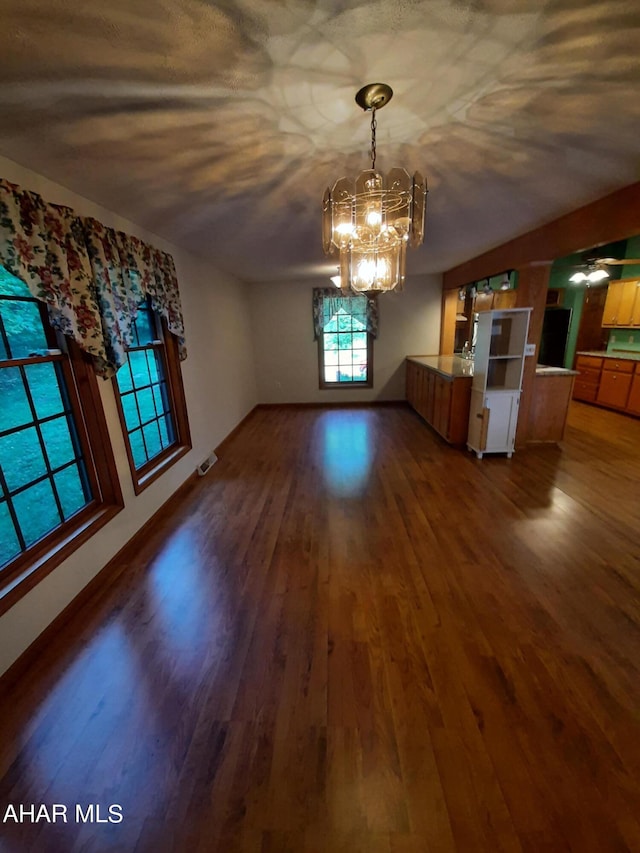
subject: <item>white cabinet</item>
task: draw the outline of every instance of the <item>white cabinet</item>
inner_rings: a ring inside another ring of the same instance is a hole
[[[497,310],[480,313],[478,321],[467,447],[480,458],[486,453],[506,453],[510,458],[514,448],[530,312],[529,308]]]

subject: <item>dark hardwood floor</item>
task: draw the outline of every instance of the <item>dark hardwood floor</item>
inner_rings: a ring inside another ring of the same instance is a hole
[[[1,850],[73,853],[77,851],[219,851],[223,853],[433,853],[490,851],[640,851],[640,421],[584,405],[572,404],[566,443],[483,459],[447,446],[406,407],[258,410],[230,441],[220,462],[178,504],[172,517],[152,531],[120,577],[65,626],[2,703],[0,744],[0,805],[67,804],[68,823],[0,823]],[[76,823],[74,808],[91,804],[122,806],[121,823]]]

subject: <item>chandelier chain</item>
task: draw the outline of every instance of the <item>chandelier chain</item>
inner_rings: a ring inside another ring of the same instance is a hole
[[[376,109],[374,106],[372,110],[371,131],[371,151],[370,151],[372,162],[372,170],[375,170],[376,156],[376,130],[377,126],[376,115]]]

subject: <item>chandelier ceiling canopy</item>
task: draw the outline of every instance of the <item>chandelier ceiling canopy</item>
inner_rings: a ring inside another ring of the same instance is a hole
[[[330,256],[339,254],[340,284],[343,289],[379,292],[401,287],[405,280],[406,246],[417,247],[423,242],[427,187],[425,180],[418,171],[411,177],[404,168],[393,168],[386,175],[376,170],[376,111],[386,105],[393,95],[392,89],[384,83],[373,83],[361,88],[354,99],[363,110],[371,112],[371,169],[361,172],[356,178],[343,177],[336,181],[332,189],[326,188],[323,201],[322,236],[324,253]]]

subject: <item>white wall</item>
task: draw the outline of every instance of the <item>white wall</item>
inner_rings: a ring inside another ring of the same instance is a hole
[[[342,402],[404,399],[405,374],[404,359],[408,354],[437,354],[439,346],[442,282],[440,274],[408,277],[403,294],[387,293],[379,296],[380,314],[379,336],[374,343],[374,385],[373,389],[329,390],[321,391],[318,386],[318,345],[313,339],[312,308],[312,286],[328,287],[326,279],[312,283],[286,282],[252,285],[250,291],[251,318],[257,369],[258,398],[261,403]]]
[[[257,403],[257,396],[247,286],[214,269],[210,264],[187,253],[70,191],[15,163],[0,157],[0,176],[25,188],[38,192],[49,202],[69,205],[80,214],[93,216],[108,225],[140,237],[174,256],[182,300],[188,356],[182,367],[193,449],[138,496],[134,494],[111,383],[98,380],[125,502],[125,509],[0,618],[0,674],[12,663],[184,481],[210,452]]]

